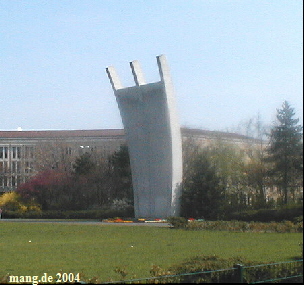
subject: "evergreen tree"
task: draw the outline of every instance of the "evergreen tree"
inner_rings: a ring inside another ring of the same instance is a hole
[[[275,184],[281,193],[282,193],[283,203],[287,204],[290,197],[294,196],[295,187],[299,187],[303,176],[303,141],[302,126],[298,125],[299,119],[294,119],[295,112],[286,100],[283,104],[281,109],[277,109],[277,116],[278,124],[273,127],[270,134],[270,145],[268,149],[268,155],[267,161],[271,163],[271,167],[269,173],[272,178],[274,178]]]
[[[184,178],[183,185],[183,191],[181,199],[181,204],[182,216],[188,217],[199,218],[216,219],[220,214],[222,203],[224,197],[223,192],[223,188],[221,185],[220,180],[216,174],[215,168],[213,167],[207,154],[203,152],[197,154],[196,158],[192,162],[189,170]]]
[[[80,175],[84,175],[90,173],[95,166],[91,159],[91,155],[89,153],[85,153],[79,157],[75,160],[75,165],[74,163],[73,167],[75,174]]]
[[[125,199],[129,200],[133,202],[133,192],[132,179],[130,161],[129,153],[127,145],[121,145],[119,150],[113,153],[109,158],[109,177],[111,180],[111,188],[112,197],[116,199]]]

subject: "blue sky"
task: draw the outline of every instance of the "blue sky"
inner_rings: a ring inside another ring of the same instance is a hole
[[[25,130],[40,129],[93,129],[122,127],[119,110],[104,68],[114,65],[125,87],[134,85],[129,63],[133,60],[139,60],[148,82],[160,81],[155,56],[165,54],[169,63],[174,84],[180,123],[184,126],[214,130],[233,130],[239,124],[259,115],[265,124],[271,124],[275,119],[276,111],[286,99],[295,110],[302,123],[303,117],[303,39],[302,35],[303,9],[301,0],[115,0],[0,0],[0,130],[13,130],[21,127]]]

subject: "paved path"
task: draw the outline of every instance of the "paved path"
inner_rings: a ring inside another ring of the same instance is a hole
[[[147,226],[166,227],[170,227],[170,223],[159,223],[155,222],[145,223],[112,223],[93,220],[84,221],[84,220],[79,221],[75,220],[59,220],[53,219],[55,220],[45,219],[1,219],[0,222],[12,222],[33,223],[52,223],[69,224],[90,225],[105,225],[134,226]]]

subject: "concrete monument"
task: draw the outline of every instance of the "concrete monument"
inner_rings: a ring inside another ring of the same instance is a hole
[[[114,68],[109,66],[106,70],[116,97],[123,123],[130,156],[130,159],[134,196],[135,218],[142,218],[148,217],[153,218],[165,218],[171,216],[178,216],[180,209],[180,185],[182,181],[182,148],[180,128],[175,105],[173,86],[171,80],[169,68],[165,56],[157,56],[157,60],[161,81],[153,83],[146,83],[138,61],[132,61],[130,64],[136,86],[124,88]]]

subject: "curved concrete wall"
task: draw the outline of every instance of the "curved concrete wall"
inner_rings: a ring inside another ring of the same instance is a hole
[[[138,62],[134,61],[130,63],[136,86],[124,88],[123,87],[113,67],[108,67],[107,72],[111,82],[119,107],[126,135],[130,156],[134,196],[135,216],[137,217],[164,218],[170,216],[178,216],[180,208],[179,198],[180,196],[180,185],[182,181],[182,149],[180,129],[174,99],[173,87],[168,66],[164,55],[156,57],[157,59],[161,81],[154,83],[146,84]]]

